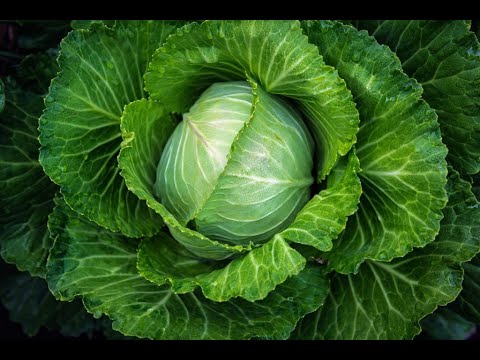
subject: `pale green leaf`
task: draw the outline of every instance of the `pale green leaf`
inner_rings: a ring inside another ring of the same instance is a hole
[[[174,238],[186,247],[193,253],[201,257],[209,259],[224,259],[236,254],[240,254],[251,249],[250,245],[246,247],[228,245],[209,239],[201,234],[182,225],[157,199],[154,195],[154,184],[156,177],[156,166],[165,145],[176,123],[160,103],[150,100],[143,99],[132,103],[125,107],[121,123],[122,136],[124,140],[118,161],[127,186],[140,199],[145,200],[148,206],[162,216]]]
[[[250,120],[246,123],[232,144],[226,165],[209,197],[194,217],[196,230],[209,238],[233,244],[246,246],[250,243],[263,243],[287,227],[301,208],[306,204],[310,196],[310,187],[314,181],[311,175],[313,164],[312,156],[314,145],[306,127],[302,122],[300,114],[279,97],[271,95],[253,82],[255,102]]]
[[[163,102],[168,110],[181,113],[186,112],[205,89],[213,83],[221,81],[245,80],[246,76],[251,77],[270,94],[280,95],[292,99],[305,114],[311,131],[317,145],[316,150],[318,181],[324,179],[341,155],[345,155],[356,140],[355,135],[358,129],[358,114],[349,91],[332,67],[325,65],[316,47],[309,43],[302,31],[298,21],[260,21],[206,21],[199,24],[190,24],[181,28],[166,41],[165,45],[156,51],[145,76],[146,88],[154,99]]]
[[[249,122],[253,108],[253,100],[252,87],[245,81],[215,83],[205,90],[188,112],[183,114],[183,118],[170,137],[163,152],[157,167],[157,178],[154,191],[162,204],[183,224],[187,224],[199,212],[214,190],[217,185],[218,179],[225,168],[232,144],[245,123]],[[156,158],[151,158],[151,163],[159,160]],[[149,132],[144,135],[149,136]]]

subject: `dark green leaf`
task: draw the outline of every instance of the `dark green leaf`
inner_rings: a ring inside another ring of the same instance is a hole
[[[440,308],[433,313],[422,320],[421,325],[423,331],[422,335],[425,336],[425,332],[429,338],[437,340],[464,340],[470,337],[476,330],[476,325],[462,317],[460,315],[446,307],[447,308]]]
[[[5,90],[6,99],[4,111],[0,115],[0,249],[2,257],[6,262],[14,264],[21,270],[28,271],[33,275],[44,276],[46,260],[51,243],[47,227],[47,218],[53,207],[53,196],[57,188],[44,173],[38,161],[38,119],[44,108],[44,93],[41,91],[46,89],[50,76],[55,72],[57,67],[52,55],[40,54],[28,58],[21,66],[18,72],[22,77],[21,81],[26,85],[34,83],[32,87],[38,94],[22,88],[12,79],[7,79]],[[40,68],[29,66],[37,61],[42,64]]]
[[[363,191],[358,210],[348,221],[346,229],[334,244],[333,250],[324,256],[330,260],[330,267],[341,273],[356,272],[360,264],[366,259],[386,261],[403,256],[416,247],[422,247],[433,240],[438,232],[442,215],[441,210],[445,205],[447,198],[444,188],[447,172],[445,158],[447,150],[441,141],[440,130],[435,113],[421,98],[422,88],[416,81],[407,77],[403,72],[397,57],[387,47],[379,45],[374,39],[350,26],[329,22],[304,22],[303,26],[311,42],[317,45],[327,64],[332,65],[347,83],[357,104],[361,119],[360,129],[357,135],[356,153],[360,161],[360,177]]]
[[[97,320],[91,315],[87,313],[81,301],[77,300],[68,303],[56,300],[50,292],[44,279],[32,277],[29,274],[10,271],[2,264],[2,276],[0,279],[0,300],[9,312],[9,316],[11,320],[20,324],[23,330],[27,335],[32,336],[36,335],[41,328],[44,327],[50,330],[57,330],[65,336],[79,336],[84,333],[90,336],[97,332],[100,332],[109,328],[108,333],[113,335],[113,330],[111,330],[111,321],[105,317]]]
[[[113,328],[123,334],[157,339],[246,339],[254,337],[287,338],[298,320],[306,314],[315,310],[322,304],[327,291],[328,285],[324,272],[318,267],[309,266],[297,276],[290,278],[273,292],[264,300],[253,303],[240,299],[219,303],[205,299],[199,291],[181,295],[173,293],[169,285],[158,286],[146,280],[136,270],[136,242],[123,236],[101,228],[72,211],[62,204],[55,208],[53,218],[60,215],[60,221],[56,222],[56,226],[64,225],[63,229],[52,230],[58,234],[49,259],[47,278],[50,288],[57,298],[69,301],[76,297],[81,296],[88,311],[98,316],[103,313],[108,315],[113,321]]]
[[[449,150],[447,158],[458,172],[469,174],[480,172],[480,46],[475,34],[469,31],[470,21],[453,21],[389,20],[387,21],[360,21],[355,23],[357,27],[368,30],[380,43],[388,45],[400,59],[405,72],[416,79],[424,88],[423,97],[438,114],[443,140]]]
[[[445,209],[440,233],[435,241],[420,249],[416,249],[404,257],[387,263],[367,261],[356,275],[333,275],[331,290],[324,306],[318,312],[306,316],[298,327],[296,337],[303,338],[348,339],[411,339],[421,331],[418,321],[435,310],[439,306],[452,302],[458,295],[462,288],[463,270],[460,264],[470,260],[480,249],[480,208],[470,189],[470,184],[460,178],[456,171],[450,175],[447,188],[449,196],[449,203]],[[478,304],[478,297],[473,297],[474,301]]]
[[[470,262],[466,262],[463,266],[465,272],[462,292],[460,294],[454,303],[451,304],[451,309],[456,311],[468,320],[478,324],[480,324],[480,255],[478,255]],[[477,229],[480,227],[478,224]]]
[[[70,32],[62,42],[59,59],[60,72],[53,81],[46,99],[46,109],[40,120],[40,161],[45,171],[55,183],[59,184],[66,201],[70,206],[93,221],[114,231],[120,231],[129,236],[136,237],[157,233],[160,229],[162,222],[160,217],[127,189],[116,162],[121,142],[120,119],[124,106],[130,102],[145,96],[142,77],[152,53],[175,28],[175,23],[159,21],[118,21],[112,30],[101,23],[93,23],[88,30],[77,30]]]

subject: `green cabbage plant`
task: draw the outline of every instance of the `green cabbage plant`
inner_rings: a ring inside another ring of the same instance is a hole
[[[325,21],[77,21],[55,50],[26,57],[13,75],[3,78],[0,121],[0,242],[2,259],[33,276],[5,275],[0,296],[14,320],[26,323],[25,310],[13,304],[30,280],[51,303],[41,319],[23,326],[32,335],[43,324],[53,324],[69,335],[98,330],[116,337],[127,336],[155,339],[410,339],[421,333],[420,320],[459,297],[464,282],[465,290],[450,308],[474,324],[480,322],[479,285],[480,217],[478,190],[480,163],[480,46],[467,21],[388,21],[347,22]],[[423,321],[428,332],[434,327],[436,312]]]

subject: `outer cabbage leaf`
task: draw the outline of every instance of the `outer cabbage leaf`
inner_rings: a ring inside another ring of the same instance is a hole
[[[468,182],[462,180],[457,172],[453,171],[449,178],[447,186],[449,201],[445,210],[440,233],[435,241],[420,249],[416,249],[404,257],[387,263],[367,261],[356,275],[346,275],[335,274],[332,279],[331,290],[325,304],[319,311],[304,318],[297,329],[296,337],[303,338],[346,339],[397,339],[412,338],[420,332],[418,321],[437,308],[453,301],[462,290],[463,271],[461,264],[471,259],[480,249],[480,209]]]
[[[236,299],[222,303],[213,302],[204,298],[198,291],[182,295],[175,294],[169,285],[158,286],[146,280],[136,270],[136,242],[117,233],[109,232],[69,209],[66,205],[59,202],[51,218],[56,219],[51,225],[57,235],[47,266],[47,279],[50,289],[57,298],[70,301],[76,297],[81,296],[87,310],[95,315],[106,314],[113,320],[113,329],[128,335],[158,339],[246,339],[254,337],[271,338],[287,338],[300,317],[320,307],[327,292],[328,284],[324,271],[318,267],[309,266],[297,276],[291,278],[281,285],[265,299],[254,303],[240,299]]]
[[[133,194],[128,191],[117,165],[117,157],[121,144],[120,118],[125,104],[145,96],[142,77],[152,53],[176,27],[176,23],[157,21],[117,21],[112,29],[99,22],[92,23],[88,30],[74,30],[63,39],[58,60],[60,72],[52,82],[46,101],[46,109],[40,120],[40,161],[45,171],[55,183],[59,184],[66,201],[70,206],[93,221],[114,231],[120,231],[129,236],[137,237],[157,233],[163,224],[161,218]]]
[[[18,269],[29,272],[35,276],[44,276],[46,261],[51,243],[47,227],[47,218],[53,207],[53,197],[57,188],[44,173],[38,161],[38,119],[44,107],[43,101],[50,79],[57,69],[54,58],[51,54],[39,54],[25,58],[18,68],[21,83],[37,92],[33,92],[21,87],[19,83],[11,78],[6,79],[5,89],[6,101],[4,111],[0,113],[0,248],[2,258],[7,262],[16,265]],[[36,66],[37,60],[41,67]]]
[[[380,43],[388,45],[400,59],[405,72],[416,79],[424,88],[423,98],[437,111],[442,133],[442,138],[449,150],[447,159],[459,173],[473,174],[480,172],[480,45],[474,33],[470,31],[470,21],[461,21],[388,20],[386,21],[360,21],[354,23],[358,28],[367,29]]]
[[[480,323],[480,255],[478,255],[470,262],[466,262],[463,266],[465,273],[465,277],[462,291],[454,303],[451,304],[451,309],[457,312],[468,320],[476,323]],[[479,221],[477,224],[477,230],[480,226]]]
[[[450,310],[448,306],[445,308],[439,308],[432,314],[423,319],[421,323],[422,329],[422,333],[420,336],[423,338],[428,338],[438,340],[465,340],[475,333],[476,328],[476,324],[467,320],[454,311]]]
[[[330,261],[330,268],[342,273],[357,272],[360,264],[366,259],[386,261],[403,256],[415,247],[422,247],[433,240],[438,232],[443,208],[447,200],[444,188],[447,174],[445,158],[447,150],[441,141],[440,131],[435,113],[421,98],[422,87],[403,73],[397,57],[386,47],[380,45],[365,32],[359,32],[353,27],[331,22],[304,22],[303,27],[311,42],[317,45],[328,65],[333,65],[353,93],[361,118],[361,125],[357,138],[356,151],[362,170],[359,174],[363,190],[358,210],[347,223],[346,229],[335,243],[332,251],[323,255]]]
[[[0,299],[5,307],[9,312],[10,319],[20,324],[23,330],[27,335],[32,336],[36,335],[42,326],[50,330],[57,330],[62,334],[66,336],[78,336],[85,334],[91,336],[95,333],[105,330],[112,336],[114,332],[111,329],[111,321],[105,317],[97,320],[87,313],[80,299],[69,303],[57,301],[50,292],[44,279],[32,277],[28,274],[11,271],[2,264],[1,266],[2,276],[0,280]]]

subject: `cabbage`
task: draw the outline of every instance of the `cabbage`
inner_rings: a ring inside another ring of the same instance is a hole
[[[469,335],[478,319],[478,254],[480,250],[480,213],[477,195],[480,164],[480,46],[467,21],[188,21],[119,21],[74,21],[73,30],[61,40],[57,61],[55,50],[29,56],[0,83],[0,162],[0,248],[3,259],[25,273],[9,276],[0,297],[30,335],[42,324],[58,324],[65,334],[100,331],[109,335],[159,339],[410,339],[421,333],[421,324],[432,337],[463,338]],[[25,287],[31,289],[31,298],[50,297],[40,318],[26,316],[12,305]],[[437,331],[436,323],[453,323],[454,333]],[[79,315],[65,320],[68,311]],[[107,316],[95,322],[83,309],[97,318]]]

